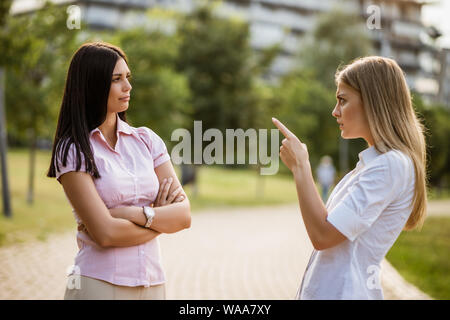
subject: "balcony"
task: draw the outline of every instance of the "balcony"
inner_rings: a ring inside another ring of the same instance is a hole
[[[422,26],[415,23],[400,21],[396,20],[398,21],[392,21],[391,30],[394,35],[400,37],[420,40],[420,36],[424,29]]]
[[[334,5],[339,2],[335,0],[319,0],[321,1],[313,0],[304,0],[300,1],[296,0],[259,0],[254,2],[259,2],[264,5],[276,8],[283,8],[296,9],[302,11],[320,12],[329,11]],[[346,4],[341,3],[340,6],[341,6]]]
[[[120,12],[119,8],[98,6],[96,5],[92,5],[82,9],[82,19],[89,25],[95,28],[108,29],[115,29],[119,27]]]
[[[250,21],[257,21],[263,23],[274,24],[282,26],[291,29],[299,30],[303,32],[309,30],[313,28],[315,19],[314,15],[302,14],[298,12],[288,10],[280,8],[281,9],[271,9],[264,7],[259,4],[255,4],[250,6],[248,17]]]

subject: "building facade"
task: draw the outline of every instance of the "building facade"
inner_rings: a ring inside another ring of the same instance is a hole
[[[363,21],[369,21],[379,12],[380,28],[368,28],[368,34],[372,41],[375,54],[390,57],[396,60],[405,72],[409,87],[420,93],[426,100],[448,104],[450,76],[448,59],[450,50],[440,50],[430,41],[421,19],[421,9],[428,2],[416,0],[269,0],[223,0],[217,8],[217,13],[222,16],[239,18],[249,23],[251,38],[251,46],[257,51],[279,43],[281,51],[273,63],[270,74],[276,78],[292,70],[297,64],[297,53],[306,35],[314,29],[318,15],[336,8],[359,15]],[[138,25],[151,26],[151,22],[145,14],[148,9],[160,7],[181,12],[188,12],[194,9],[197,2],[192,0],[53,0],[66,5],[75,4],[81,8],[82,22],[91,28],[104,29],[128,28]],[[17,7],[11,11],[21,12]]]
[[[450,74],[446,68],[449,64],[440,65],[447,60],[442,56],[450,50],[439,50],[429,38],[426,26],[422,24],[421,13],[422,8],[428,1],[411,0],[264,0],[224,0],[218,9],[220,15],[238,17],[249,23],[251,34],[251,46],[257,51],[279,43],[282,49],[272,66],[271,73],[276,77],[285,74],[297,65],[296,55],[304,40],[307,33],[311,32],[314,28],[319,14],[328,12],[335,8],[358,15],[369,24],[374,15],[379,14],[379,28],[367,28],[367,33],[372,41],[375,54],[392,58],[396,60],[405,72],[408,84],[411,89],[421,94],[423,98],[429,102],[437,102],[448,104],[447,93],[450,89]],[[155,0],[153,4],[176,10],[188,11],[193,9],[195,1],[185,0]]]

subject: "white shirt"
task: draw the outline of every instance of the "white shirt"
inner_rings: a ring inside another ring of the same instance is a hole
[[[415,181],[414,167],[410,157],[396,150],[379,154],[373,146],[359,153],[359,161],[355,169],[348,173],[338,184],[333,191],[326,205],[328,213],[327,221],[348,238],[334,247],[319,251],[314,250],[312,254],[296,298],[301,299],[383,299],[383,294],[380,282],[380,263],[394,243],[405,225],[411,213]]]

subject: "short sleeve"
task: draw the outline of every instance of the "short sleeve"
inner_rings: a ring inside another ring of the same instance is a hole
[[[64,147],[59,148],[57,160],[55,160],[56,179],[61,183],[60,178],[62,175],[68,172],[75,171],[81,171],[86,172],[85,165],[84,157],[82,152],[80,150],[80,165],[79,170],[76,170],[77,168],[76,148],[74,142],[69,146],[67,154],[66,165],[63,165]]]
[[[362,172],[355,183],[348,189],[347,193],[329,213],[327,219],[331,224],[350,240],[353,241],[373,224],[385,209],[400,192],[397,181],[402,179],[392,179],[389,166],[385,163],[381,163],[370,167]]]
[[[147,145],[150,150],[151,155],[153,160],[154,168],[155,168],[167,161],[171,160],[164,142],[155,132],[150,129],[146,127],[139,127],[139,131],[141,138],[143,138]]]

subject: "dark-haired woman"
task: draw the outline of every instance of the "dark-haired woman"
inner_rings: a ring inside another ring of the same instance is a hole
[[[176,175],[164,143],[160,137],[147,127],[132,128],[126,121],[126,111],[129,105],[131,86],[129,81],[130,73],[126,56],[121,49],[110,44],[97,42],[82,45],[73,56],[69,69],[54,142],[48,177],[56,177],[61,184],[70,203],[78,226],[77,241],[79,249],[72,272],[80,279],[79,284],[66,288],[65,299],[165,299],[165,277],[161,262],[158,235],[162,233],[173,233],[190,227],[190,205]]]

